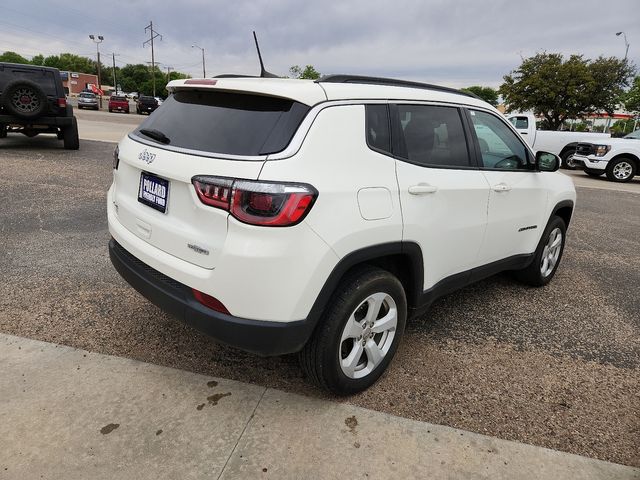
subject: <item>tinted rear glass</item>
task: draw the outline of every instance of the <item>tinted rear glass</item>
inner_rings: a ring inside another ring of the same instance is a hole
[[[135,133],[146,140],[153,141],[153,139],[141,134],[140,130],[158,130],[169,138],[168,146],[228,155],[255,156],[278,152],[286,147],[309,109],[306,105],[291,100],[257,95],[218,92],[182,91],[170,96],[157,111],[142,123]]]
[[[111,99],[113,101],[123,102],[127,101],[125,97],[121,96],[112,96]]]
[[[153,97],[146,96],[142,96],[138,98],[141,103],[155,103],[156,101],[157,100]]]
[[[82,98],[96,98],[96,95],[92,93],[81,93],[80,96]]]
[[[43,70],[35,68],[30,69],[17,67],[10,65],[3,65],[3,67],[0,71],[0,92],[6,84],[15,80],[24,79],[38,84],[44,91],[46,95],[57,96],[54,72],[47,70]]]

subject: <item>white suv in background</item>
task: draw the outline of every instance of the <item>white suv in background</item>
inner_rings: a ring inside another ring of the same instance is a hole
[[[108,194],[109,249],[113,265],[134,288],[164,310],[222,342],[265,356],[299,352],[303,369],[312,381],[340,395],[366,389],[380,377],[396,352],[408,317],[423,313],[437,297],[503,270],[515,270],[522,281],[539,287],[549,282],[558,268],[575,202],[575,190],[570,178],[557,172],[559,157],[539,151],[537,157],[500,113],[478,98],[448,88],[381,78],[334,75],[316,81],[231,77],[172,81],[167,87],[172,94],[156,112],[119,143],[114,155],[114,180]]]

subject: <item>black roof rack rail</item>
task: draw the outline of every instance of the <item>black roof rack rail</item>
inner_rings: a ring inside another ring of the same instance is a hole
[[[440,91],[445,92],[459,94],[478,99],[481,98],[472,93],[448,87],[418,82],[395,79],[388,78],[356,75],[336,74],[326,75],[315,81],[318,83],[350,83],[367,84],[416,88]]]

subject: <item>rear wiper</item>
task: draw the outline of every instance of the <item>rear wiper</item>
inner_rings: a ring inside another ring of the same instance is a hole
[[[164,133],[158,130],[154,129],[140,129],[139,132],[144,135],[158,141],[159,142],[165,144],[169,144],[170,140]]]

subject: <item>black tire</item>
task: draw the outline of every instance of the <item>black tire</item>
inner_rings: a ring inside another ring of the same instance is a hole
[[[25,119],[32,119],[40,116],[47,110],[47,99],[46,95],[40,86],[36,83],[28,80],[21,79],[10,82],[5,86],[0,103],[8,113]]]
[[[570,170],[574,170],[577,169],[577,165],[573,163],[572,162],[572,158],[575,154],[575,149],[573,149],[562,153],[561,155],[562,163],[562,168]]]
[[[0,124],[0,138],[6,138],[7,136],[7,129],[6,125]]]
[[[531,286],[540,287],[549,283],[555,274],[561,261],[566,239],[566,226],[564,220],[557,216],[553,216],[548,223],[542,235],[536,250],[533,260],[529,266],[521,270],[514,272],[516,278],[521,282]],[[555,263],[550,271],[543,274],[542,270],[545,251],[545,247],[547,247],[551,234],[558,228],[562,236],[558,254]]]
[[[371,267],[363,267],[348,274],[341,282],[329,303],[321,320],[313,334],[299,355],[300,363],[307,377],[318,386],[339,395],[349,395],[366,389],[376,382],[386,369],[396,352],[405,328],[407,312],[407,305],[405,292],[399,280],[387,271]],[[377,318],[381,313],[383,318],[392,313],[395,303],[396,321],[395,329],[376,334],[361,323],[370,307],[366,300],[377,294],[383,294],[384,298],[379,308]],[[362,375],[362,378],[353,378],[346,375],[341,366],[341,358],[346,357],[348,349],[354,357],[354,375]],[[360,338],[354,337],[342,341],[343,332],[352,315],[359,321],[354,324],[358,332],[362,331]],[[375,366],[370,366],[369,350],[373,346],[379,354],[381,349],[386,351]],[[361,341],[366,342],[366,347],[361,347]]]
[[[606,175],[608,180],[616,182],[623,183],[630,181],[635,176],[637,168],[635,160],[625,157],[619,157],[608,162],[606,169]]]
[[[113,110],[112,109],[108,109],[109,113],[113,113]]]
[[[594,177],[598,177],[602,176],[605,172],[602,170],[596,170],[585,168],[584,171],[587,175]]]
[[[63,129],[63,138],[64,148],[67,150],[79,150],[79,140],[77,120],[74,116],[72,119],[72,125],[68,126]]]

